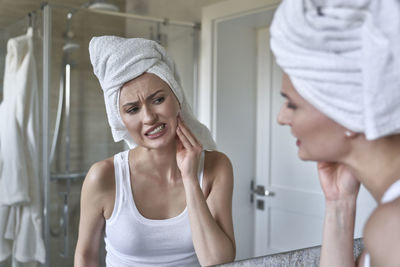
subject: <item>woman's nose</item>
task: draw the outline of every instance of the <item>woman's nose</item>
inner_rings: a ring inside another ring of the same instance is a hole
[[[278,114],[277,118],[277,122],[281,125],[290,125],[290,109],[289,111],[285,104],[283,104]]]
[[[143,123],[148,124],[154,124],[157,120],[157,115],[152,108],[148,107],[145,106],[143,109],[144,112]]]

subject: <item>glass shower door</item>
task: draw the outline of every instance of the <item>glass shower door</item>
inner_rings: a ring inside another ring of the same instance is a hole
[[[104,102],[103,94],[98,81],[93,72],[89,57],[88,46],[92,36],[109,35],[115,35],[127,37],[139,37],[158,40],[176,61],[182,84],[190,104],[195,103],[196,87],[197,41],[198,29],[191,27],[176,26],[158,22],[144,21],[106,14],[98,13],[84,9],[73,9],[50,5],[51,13],[51,34],[50,38],[51,48],[49,72],[50,76],[48,115],[49,113],[49,147],[50,177],[48,187],[48,244],[47,249],[49,262],[47,266],[72,266],[75,248],[77,240],[80,211],[80,192],[84,178],[91,165],[96,162],[111,157],[115,154],[128,148],[122,142],[114,143],[108,123]],[[105,266],[104,261],[105,254],[103,241],[100,256],[101,266]]]

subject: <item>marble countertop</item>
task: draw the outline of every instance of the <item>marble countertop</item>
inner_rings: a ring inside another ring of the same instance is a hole
[[[319,266],[319,262],[320,254],[321,247],[319,246],[314,247],[296,250],[283,253],[275,254],[244,260],[234,262],[215,266],[232,267],[259,267],[263,266],[280,267],[288,266],[292,267],[297,266],[306,266],[308,267]],[[354,257],[356,258],[360,255],[363,248],[363,244],[361,239],[356,239],[354,242]]]

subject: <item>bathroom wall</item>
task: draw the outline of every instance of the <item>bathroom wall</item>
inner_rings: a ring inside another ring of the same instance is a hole
[[[109,34],[124,35],[125,31],[125,19],[117,18],[84,11],[79,11],[72,16],[68,42],[77,43],[80,47],[70,52],[71,74],[70,140],[70,172],[86,172],[94,162],[110,157],[123,150],[123,143],[114,143],[107,120],[104,102],[103,93],[91,67],[88,51],[88,45],[92,36]],[[50,226],[52,235],[50,245],[50,266],[72,266],[74,252],[78,234],[80,193],[83,179],[72,180],[69,189],[66,181],[55,181],[50,184]],[[52,37],[50,107],[50,134],[52,139],[54,131],[59,94],[59,87],[62,70],[63,54],[63,47],[66,43],[67,9],[53,8],[52,17]],[[55,174],[67,172],[66,147],[66,122],[64,118],[51,172]],[[59,254],[64,252],[64,241],[63,230],[60,226],[60,218],[62,218],[64,192],[70,191],[68,202],[69,210],[68,235],[67,256],[63,257]],[[124,11],[124,2],[118,1],[120,11]]]
[[[71,53],[71,102],[70,125],[70,172],[86,172],[94,162],[107,158],[124,149],[123,143],[114,143],[106,117],[103,95],[98,82],[93,73],[88,54],[88,44],[92,36],[108,34],[125,35],[125,19],[91,13],[86,11],[75,13],[71,21],[71,41],[81,46]],[[72,266],[78,231],[80,194],[83,178],[72,180],[69,189],[66,180],[52,181],[49,188],[50,208],[49,212],[50,230],[49,256],[50,260],[49,266]],[[62,72],[63,47],[66,42],[66,25],[68,9],[53,7],[52,11],[51,24],[52,32],[51,69],[50,104],[49,110],[50,126],[50,135],[48,139],[51,145],[54,132],[58,102],[60,77]],[[0,103],[3,99],[3,76],[7,42],[9,38],[25,34],[28,27],[27,12],[21,18],[0,28]],[[42,40],[43,36],[42,23],[42,12],[37,10],[34,21],[35,53],[38,72],[40,109],[42,98]],[[64,118],[61,124],[60,136],[51,170],[52,174],[66,173],[66,127]],[[65,237],[61,225],[65,191],[70,191],[68,201],[68,242],[66,248],[64,248]],[[125,0],[117,0],[115,2],[123,13],[125,10]],[[79,6],[86,1],[77,0],[66,4]],[[3,267],[11,266],[11,259],[0,264]],[[35,6],[29,5],[30,10],[34,10],[40,7],[40,0]],[[8,7],[10,12],[14,12],[16,6],[11,3]],[[23,267],[39,266],[36,264],[24,264]],[[65,256],[59,255],[66,252]]]
[[[178,72],[181,78],[181,84],[187,99],[196,114],[195,105],[196,100],[194,82],[195,77],[193,71],[193,56],[197,49],[193,46],[199,43],[200,33],[200,29],[195,29],[187,27],[182,27],[170,25],[156,24],[147,25],[136,21],[133,23],[127,19],[126,30],[127,36],[142,36],[147,38],[156,37],[159,32],[161,35],[161,43],[176,63]],[[126,12],[160,18],[167,18],[169,20],[183,21],[201,23],[201,11],[203,6],[209,5],[223,0],[172,0],[168,1],[158,0],[131,0],[126,2]]]

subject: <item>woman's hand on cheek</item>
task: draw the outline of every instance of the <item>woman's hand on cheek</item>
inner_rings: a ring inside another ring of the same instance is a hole
[[[197,179],[197,174],[200,157],[203,149],[201,144],[197,140],[196,138],[186,126],[183,122],[180,117],[178,117],[177,138],[178,136],[177,145],[177,154],[176,156],[178,168],[179,168],[183,179],[190,179],[196,177]]]
[[[318,172],[321,186],[325,195],[326,200],[329,201],[348,200],[355,201],[359,192],[360,184],[358,180],[345,165],[337,163],[331,162],[318,162]]]

